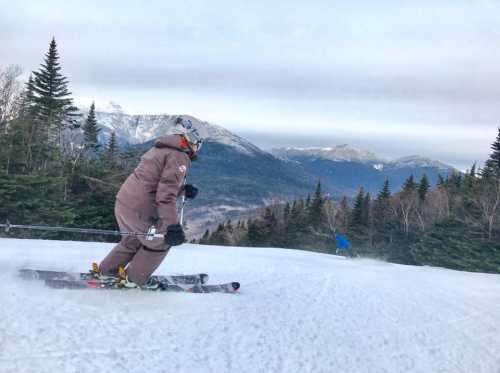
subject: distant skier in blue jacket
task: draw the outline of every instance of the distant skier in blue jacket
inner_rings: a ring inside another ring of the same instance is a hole
[[[332,233],[332,239],[334,239],[336,243],[336,254],[338,254],[340,250],[341,251],[346,251],[350,249],[350,243],[346,236],[338,233],[334,233],[333,235]]]
[[[350,244],[347,238],[343,235],[336,233],[335,235],[335,239],[337,244],[337,248],[340,250],[347,250],[350,248]]]

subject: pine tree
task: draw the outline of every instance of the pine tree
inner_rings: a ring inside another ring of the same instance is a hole
[[[403,191],[406,192],[410,192],[414,191],[417,187],[417,185],[415,181],[414,175],[410,175],[406,180],[404,183],[403,187]]]
[[[90,108],[87,118],[83,127],[84,137],[84,145],[86,149],[93,152],[97,152],[100,146],[98,140],[98,135],[101,129],[98,126],[96,117],[95,112],[95,106],[94,101]]]
[[[35,103],[34,86],[33,74],[30,74],[28,81],[25,85],[24,91],[22,95],[20,111],[20,117],[33,117],[35,113],[34,111],[35,107]]]
[[[482,175],[487,177],[491,176],[495,176],[500,177],[500,126],[498,129],[498,134],[494,142],[492,143],[491,148],[492,152],[489,157],[483,169]]]
[[[392,236],[391,231],[392,228],[391,223],[392,214],[391,203],[391,195],[389,181],[387,178],[382,188],[378,194],[376,199],[374,203],[373,213],[373,217],[374,227],[377,233],[383,241],[387,240],[390,241]]]
[[[427,194],[430,188],[430,184],[426,174],[424,173],[418,185],[418,190],[419,199],[421,202],[425,201]]]
[[[363,225],[367,226],[369,222],[370,218],[371,202],[371,198],[370,193],[366,193],[366,194],[363,201],[363,206],[362,221]]]
[[[62,133],[65,128],[70,128],[76,125],[78,117],[77,109],[73,104],[71,93],[68,89],[68,79],[61,74],[61,68],[55,39],[53,38],[49,46],[49,50],[45,56],[45,60],[38,71],[33,72],[34,78],[32,82],[33,93],[36,110],[37,119],[41,128],[45,133],[44,137],[48,143],[54,142],[62,147]]]
[[[477,170],[476,172],[477,166],[476,162],[474,162],[469,172],[469,176],[472,176],[470,177],[475,178],[476,176]]]
[[[350,224],[351,227],[356,228],[362,227],[364,224],[365,218],[364,220],[365,215],[364,211],[365,201],[365,196],[364,189],[360,188],[355,200],[352,212]]]
[[[313,228],[317,229],[321,228],[322,223],[326,222],[324,207],[324,201],[325,201],[322,190],[321,182],[318,181],[313,197],[310,201],[308,205],[306,204],[308,207],[309,223]]]
[[[117,161],[117,157],[119,153],[119,149],[117,141],[115,132],[113,131],[110,136],[110,137],[106,146],[105,155],[105,159],[109,166],[113,167]]]
[[[389,181],[387,178],[381,190],[377,196],[377,201],[387,201],[390,199],[391,195]]]

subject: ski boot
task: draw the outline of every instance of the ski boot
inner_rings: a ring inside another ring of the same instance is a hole
[[[119,286],[130,289],[135,288],[139,288],[143,290],[160,290],[161,284],[155,276],[150,277],[145,284],[141,286],[132,281],[129,280],[127,273],[125,268],[119,267],[118,275],[119,279]]]
[[[122,280],[122,273],[126,272],[125,271],[122,267],[119,267],[117,275],[105,275],[101,273],[99,266],[96,262],[92,262],[92,267],[89,273],[92,279],[98,280],[104,282],[110,282],[114,281],[119,282],[121,278]]]

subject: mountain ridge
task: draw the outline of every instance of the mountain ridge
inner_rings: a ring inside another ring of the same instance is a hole
[[[201,190],[199,197],[190,203],[190,207],[187,212],[187,218],[196,234],[225,219],[237,219],[254,209],[265,205],[274,199],[287,200],[304,197],[312,191],[317,181],[321,180],[325,192],[336,198],[343,196],[353,197],[361,186],[374,195],[381,187],[386,179],[390,180],[391,188],[394,192],[399,189],[407,177],[412,173],[417,179],[426,173],[432,185],[437,182],[438,174],[452,172],[451,168],[437,161],[432,161],[423,157],[407,156],[394,161],[386,160],[367,150],[357,149],[346,144],[328,148],[306,148],[283,151],[279,154],[263,150],[249,141],[220,126],[186,115],[193,121],[193,125],[206,131],[208,138],[201,150],[199,160],[194,164],[190,173],[190,182],[199,186]],[[101,128],[100,141],[105,142],[114,131],[118,140],[125,147],[134,149],[139,156],[152,146],[155,139],[167,133],[174,126],[174,122],[178,115],[161,114],[157,115],[130,115],[116,110],[110,113],[101,111],[96,112],[97,119]]]

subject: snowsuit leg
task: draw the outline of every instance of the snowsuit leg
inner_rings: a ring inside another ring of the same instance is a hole
[[[116,274],[119,266],[125,266],[128,264],[127,272],[129,280],[134,282],[139,285],[143,285],[162,262],[168,252],[169,248],[165,243],[163,239],[154,239],[149,241],[142,237],[125,236],[121,241],[108,255],[100,264],[100,269],[103,274]],[[124,206],[118,199],[115,206],[115,215],[121,231],[134,232],[146,232],[151,224],[151,217],[147,212],[143,217],[134,210]]]
[[[131,237],[124,237],[119,244],[117,244],[107,256],[102,261],[99,266],[100,271],[105,275],[117,275],[119,266],[125,267],[132,259],[142,245],[138,239]]]
[[[145,284],[151,275],[159,266],[167,254],[169,249],[165,249],[157,250],[150,249],[143,245],[139,250],[130,263],[127,269],[127,272],[129,280],[139,285]]]

